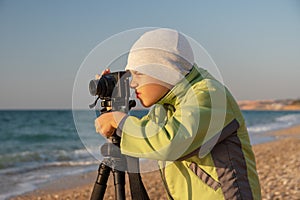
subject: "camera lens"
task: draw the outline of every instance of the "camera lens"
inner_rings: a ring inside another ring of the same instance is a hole
[[[96,96],[97,94],[97,87],[99,80],[91,80],[89,84],[89,89],[90,93],[92,96]]]
[[[91,80],[89,84],[89,90],[91,95],[94,96],[98,95],[101,98],[110,98],[111,96],[117,81],[116,80],[114,76],[110,74],[102,76],[99,80]]]

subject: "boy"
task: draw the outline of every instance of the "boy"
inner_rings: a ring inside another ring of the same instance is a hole
[[[116,128],[121,130],[121,152],[127,155],[158,160],[162,177],[169,199],[260,199],[260,187],[255,165],[255,161],[244,120],[236,102],[228,90],[206,71],[196,66],[192,49],[186,38],[178,32],[170,29],[157,29],[145,33],[136,41],[129,53],[126,69],[131,72],[132,78],[130,85],[135,91],[137,97],[145,107],[153,106],[149,113],[141,119],[118,112],[114,112],[103,114],[95,120],[96,131],[107,137],[111,136]]]

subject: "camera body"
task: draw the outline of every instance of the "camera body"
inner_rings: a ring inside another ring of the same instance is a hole
[[[105,107],[108,108],[108,107],[115,111],[122,111],[126,113],[129,111],[129,105],[130,89],[129,82],[130,72],[123,71],[120,71],[111,73],[108,74],[102,75],[100,79],[96,80],[91,80],[89,84],[89,90],[91,95],[94,96],[98,96],[94,104],[90,105],[90,108],[96,106],[98,98],[99,99],[101,99],[101,107]]]

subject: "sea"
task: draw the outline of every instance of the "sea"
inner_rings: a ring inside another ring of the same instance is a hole
[[[55,110],[0,110],[0,139],[1,143],[0,148],[0,199],[6,199],[12,196],[21,194],[36,189],[42,184],[61,177],[70,175],[74,175],[96,170],[102,158],[98,149],[106,140],[96,133],[94,127],[94,120],[97,116],[89,111]],[[276,140],[266,132],[289,127],[300,124],[300,111],[242,111],[245,118],[252,144],[257,144]],[[145,110],[134,110],[130,114],[140,117],[148,112]]]

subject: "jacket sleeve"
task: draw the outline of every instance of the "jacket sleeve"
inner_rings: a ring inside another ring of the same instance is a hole
[[[181,100],[175,104],[175,111],[170,113],[171,108],[168,108],[168,105],[156,105],[148,115],[141,119],[131,116],[127,117],[123,124],[122,130],[121,149],[122,153],[130,156],[161,160],[176,160],[190,153],[203,145],[217,134],[229,121],[233,119],[232,114],[227,109],[226,93],[224,87],[212,80],[205,80],[194,85],[189,89]],[[201,150],[207,154],[215,144],[210,145],[205,145],[205,149]]]

